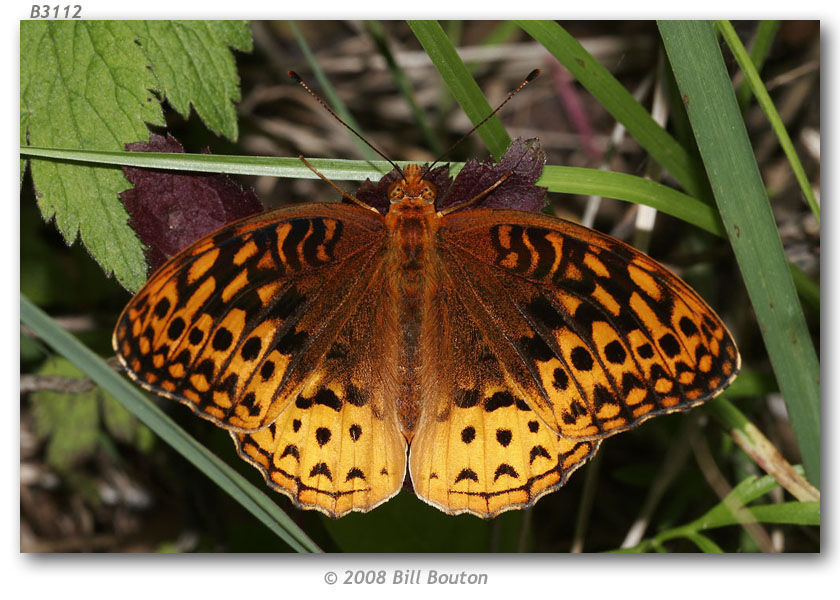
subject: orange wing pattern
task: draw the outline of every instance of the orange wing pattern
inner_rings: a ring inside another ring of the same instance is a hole
[[[245,219],[198,241],[157,271],[127,306],[116,326],[113,344],[131,377],[148,390],[176,399],[231,432],[239,454],[262,472],[269,486],[287,495],[299,507],[317,509],[333,517],[373,508],[399,492],[407,467],[418,496],[451,514],[467,512],[486,518],[512,508],[524,508],[564,483],[572,472],[596,453],[600,439],[631,428],[652,416],[686,409],[717,396],[735,377],[741,364],[737,349],[721,320],[691,288],[651,258],[612,238],[562,220],[525,212],[483,209],[461,210],[441,217],[417,194],[400,191],[400,208],[388,217],[349,205],[305,205]],[[404,170],[413,185],[434,195],[418,167]]]
[[[406,440],[400,430],[395,403],[398,374],[396,335],[382,335],[381,329],[394,308],[382,294],[381,263],[379,271],[373,274],[361,299],[347,317],[338,334],[313,369],[310,379],[294,401],[267,427],[257,432],[232,434],[240,455],[262,471],[270,487],[289,496],[297,506],[316,509],[336,518],[354,510],[369,511],[399,492],[403,483],[406,470]]]
[[[421,376],[427,384],[420,395],[420,417],[410,448],[410,473],[415,491],[422,499],[450,514],[468,512],[486,519],[507,510],[530,506],[541,497],[563,485],[571,473],[595,454],[599,442],[563,439],[547,426],[507,374],[498,355],[493,349],[492,330],[487,329],[471,296],[451,278],[444,277],[430,307],[421,337],[424,371]]]
[[[385,389],[364,382],[371,368],[361,363],[383,349],[368,341],[368,353],[351,353],[349,338],[363,336],[360,325],[372,329],[369,315],[378,314],[371,298],[382,267],[376,259],[384,240],[382,218],[353,206],[316,204],[297,207],[238,221],[193,244],[155,273],[123,311],[114,333],[113,345],[131,377],[146,389],[182,402],[201,416],[231,430],[241,455],[261,469],[272,486],[290,496],[300,507],[317,508],[335,516],[354,509],[372,507],[397,492],[405,471],[405,442],[396,425],[393,408],[386,408]],[[346,323],[355,315],[362,315],[352,327]]]
[[[484,326],[493,354],[498,357],[512,386],[550,428],[566,439],[595,440],[630,428],[655,415],[684,410],[717,396],[736,376],[741,362],[735,345],[723,322],[689,286],[655,261],[622,242],[575,224],[541,215],[509,211],[474,210],[446,216],[439,232],[443,262],[471,299],[471,315]]]

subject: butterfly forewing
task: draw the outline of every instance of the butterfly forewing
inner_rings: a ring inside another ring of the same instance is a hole
[[[114,346],[132,378],[150,390],[181,401],[201,415],[224,426],[243,431],[255,431],[269,424],[301,389],[354,302],[358,302],[366,286],[372,259],[383,241],[381,218],[373,213],[344,205],[309,205],[253,217],[228,226],[190,246],[157,271],[124,310],[114,333]],[[323,307],[313,313],[311,306]]]
[[[620,241],[562,220],[519,212],[477,210],[449,215],[442,222],[439,234],[444,264],[475,297],[473,314],[487,326],[487,338],[515,387],[550,428],[568,439],[598,439],[630,428],[652,416],[688,408],[718,395],[734,378],[741,364],[735,345],[723,322],[693,290],[664,267]]]

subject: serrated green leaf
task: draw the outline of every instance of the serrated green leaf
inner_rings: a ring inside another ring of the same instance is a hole
[[[184,116],[188,117],[191,104],[200,117],[211,130],[232,140],[237,139],[238,131],[234,102],[240,99],[239,81],[234,58],[229,47],[248,52],[253,47],[246,21],[134,21],[129,22],[149,60],[152,70],[157,78],[161,91],[174,109]]]
[[[238,78],[230,48],[251,50],[250,32],[244,22],[192,22],[188,23],[124,21],[26,21],[21,23],[20,145],[27,145],[122,152],[126,143],[148,140],[147,124],[165,125],[159,99],[154,92],[161,92],[186,116],[192,104],[211,129],[236,138],[236,119],[232,101],[239,99]],[[122,285],[135,292],[147,278],[142,245],[127,223],[129,217],[117,195],[131,186],[118,168],[64,164],[49,160],[31,159],[31,171],[39,206],[45,219],[53,219],[68,244],[79,238],[107,275],[113,273]],[[26,164],[21,160],[20,171],[21,178]]]
[[[92,21],[23,21],[21,25],[21,144],[122,151],[125,142],[148,139],[147,123],[163,125],[163,118],[159,104],[149,91],[157,86],[142,51],[134,42],[134,35],[124,22]],[[45,219],[53,219],[68,244],[79,237],[107,274],[113,273],[122,284],[130,289],[137,289],[145,279],[145,265],[141,244],[127,224],[128,216],[116,195],[130,186],[119,169],[70,165],[32,159],[31,170],[40,209]]]
[[[71,394],[49,391],[37,391],[30,395],[33,411],[35,431],[39,438],[47,440],[46,462],[59,471],[65,471],[75,463],[91,455],[96,447],[99,428],[97,390]],[[74,378],[82,378],[80,371],[64,358],[54,356],[44,364],[38,374]]]

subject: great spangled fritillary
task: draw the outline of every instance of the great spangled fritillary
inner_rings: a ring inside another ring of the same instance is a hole
[[[386,213],[350,204],[304,204],[251,217],[229,225],[189,246],[154,273],[125,309],[116,326],[112,343],[131,377],[147,389],[179,401],[231,432],[239,454],[262,472],[271,487],[289,496],[296,505],[339,517],[351,511],[367,511],[398,493],[408,472],[418,497],[450,514],[467,512],[484,517],[527,506],[564,483],[573,471],[596,453],[600,439],[631,428],[653,416],[687,409],[718,395],[735,377],[741,363],[735,344],[721,320],[688,285],[655,261],[622,242],[570,222],[535,213],[484,207],[440,209],[444,202],[440,169],[429,172],[415,164],[385,176],[379,186],[391,204]],[[512,180],[492,193],[495,205],[516,187]],[[449,190],[471,177],[473,187],[483,185],[481,176],[461,173]]]

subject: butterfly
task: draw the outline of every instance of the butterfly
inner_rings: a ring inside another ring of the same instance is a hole
[[[533,185],[546,159],[537,145],[517,140],[498,165],[469,163],[452,183],[446,167],[410,165],[362,186],[356,203],[309,203],[271,211],[234,222],[190,245],[157,270],[126,307],[116,325],[112,343],[129,376],[146,389],[181,402],[199,415],[230,431],[239,455],[262,472],[268,485],[289,497],[296,506],[339,517],[353,511],[368,511],[399,493],[407,477],[419,498],[449,514],[470,513],[487,519],[509,509],[527,507],[565,483],[572,472],[596,454],[600,441],[658,415],[689,409],[718,395],[734,380],[740,367],[739,351],[722,321],[696,292],[662,265],[623,242],[571,222],[536,212],[506,209],[514,201],[536,209],[545,191]]]

